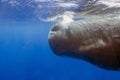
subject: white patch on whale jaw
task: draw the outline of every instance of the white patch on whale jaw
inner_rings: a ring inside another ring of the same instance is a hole
[[[81,51],[93,49],[91,48],[97,48],[106,46],[106,43],[102,40],[100,39],[98,40],[94,43],[88,44],[90,45],[84,46],[79,48]]]

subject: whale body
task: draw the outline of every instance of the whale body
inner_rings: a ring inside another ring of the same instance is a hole
[[[111,6],[113,7],[105,7],[107,6],[106,2],[105,4],[99,4],[97,3],[104,0],[92,0],[95,1],[91,5],[88,10],[86,9],[82,9],[84,10],[80,12],[76,12],[77,17],[82,17],[83,19],[75,21],[72,21],[67,23],[63,23],[64,21],[56,23],[51,29],[49,33],[49,37],[48,38],[50,46],[54,53],[60,56],[69,56],[75,58],[76,58],[87,61],[88,62],[104,69],[111,70],[120,70],[120,22],[119,9],[120,11],[119,5],[119,1],[117,0],[118,1]],[[86,5],[87,2],[91,0],[84,0]],[[111,0],[105,0],[107,1],[111,1],[112,4],[114,2]],[[117,4],[116,6],[114,5]]]

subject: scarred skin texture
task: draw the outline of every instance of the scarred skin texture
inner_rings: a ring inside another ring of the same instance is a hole
[[[66,24],[62,24],[61,22],[54,25],[51,29],[49,35],[49,43],[51,47],[55,54],[62,56],[70,56],[74,58],[78,58],[79,59],[84,60],[93,64],[99,67],[110,70],[120,70],[120,23],[119,8],[109,8],[104,11],[97,13],[98,10],[102,8],[99,7],[97,6],[92,8],[87,11],[84,11],[85,15],[81,15],[85,18],[83,20],[75,21]],[[117,14],[113,14],[112,10],[118,13],[118,16]],[[98,9],[93,9],[96,8]],[[107,12],[108,10],[108,14]],[[109,14],[110,13],[112,14]]]

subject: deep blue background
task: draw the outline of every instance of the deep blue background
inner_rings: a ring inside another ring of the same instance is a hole
[[[55,55],[51,50],[48,43],[48,34],[51,27],[54,23],[47,23],[40,21],[37,20],[33,11],[31,8],[25,7],[21,9],[17,9],[9,6],[9,5],[0,3],[0,51],[0,80],[120,80],[120,72],[113,71],[109,71],[101,69],[84,61],[76,59],[65,57],[60,57]]]

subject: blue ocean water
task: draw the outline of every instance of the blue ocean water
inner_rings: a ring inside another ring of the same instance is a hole
[[[120,80],[120,72],[118,71],[111,71],[102,69],[95,66],[87,62],[81,60],[68,57],[61,57],[54,54],[51,49],[48,42],[48,34],[50,30],[50,29],[54,23],[50,22],[44,22],[39,20],[39,21],[34,19],[35,17],[32,11],[34,9],[28,8],[30,7],[25,7],[21,9],[13,8],[15,7],[10,7],[10,5],[5,3],[0,3],[0,11],[1,9],[0,16],[0,80]],[[4,1],[6,0],[1,0]]]

